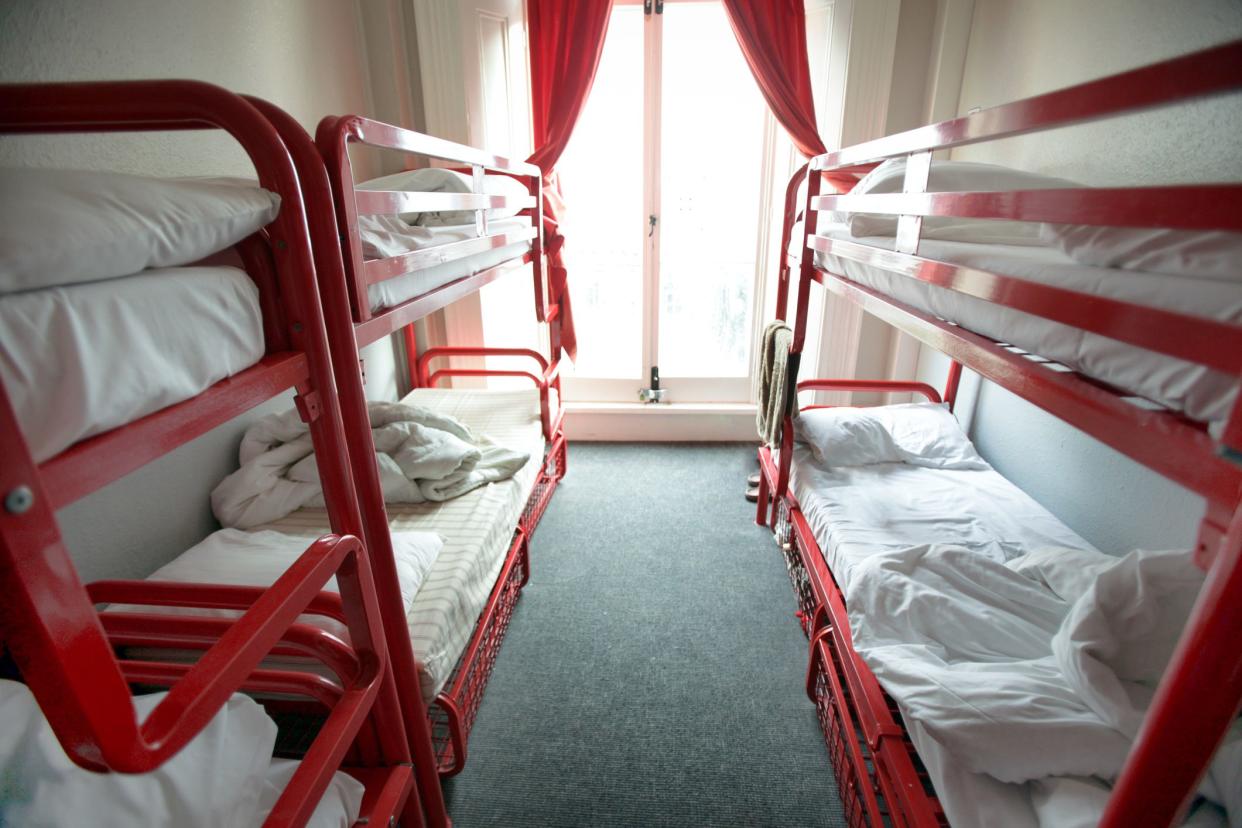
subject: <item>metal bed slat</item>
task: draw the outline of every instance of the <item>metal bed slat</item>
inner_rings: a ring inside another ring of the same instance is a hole
[[[358,213],[363,215],[462,210],[495,209],[527,209],[536,206],[536,199],[531,196],[516,196],[473,193],[453,193],[365,190],[354,190]]]
[[[364,272],[366,284],[370,285],[389,280],[415,271],[531,240],[539,233],[536,227],[523,228],[435,246],[388,258],[365,261]]]
[[[855,195],[821,195],[812,200],[811,209],[892,215],[945,216],[1110,226],[1173,228],[1177,229],[1242,231],[1242,184],[1211,184],[1206,185],[1123,188],[1093,188],[865,194]]]
[[[1029,280],[870,246],[862,243],[815,236],[808,240],[808,248],[859,262],[1001,306],[1037,316],[1231,374],[1242,374],[1242,326],[1094,295]]]

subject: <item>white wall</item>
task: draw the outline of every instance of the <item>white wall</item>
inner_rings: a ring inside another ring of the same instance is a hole
[[[117,0],[16,2],[4,0],[0,3],[0,82],[99,80],[141,78],[193,78],[263,97],[286,109],[310,131],[325,114],[372,113],[367,60],[358,3],[341,0],[210,0]],[[212,487],[236,465],[236,446],[246,425],[261,414],[289,406],[288,394],[65,509],[60,516],[65,537],[85,578],[142,576],[216,528],[206,500]],[[112,136],[38,136],[0,139],[0,164],[107,169],[158,175],[253,175],[253,169],[239,148],[223,135],[206,133]],[[396,392],[393,346],[381,341],[366,351],[368,396],[393,399]],[[370,75],[384,77],[396,67],[370,65]],[[391,108],[396,92],[385,85],[383,102]],[[371,13],[380,0],[367,1]]]
[[[957,111],[998,104],[1120,71],[1242,36],[1242,4],[1228,0],[1192,0],[1178,4],[1157,0],[1101,0],[1085,4],[1074,0],[976,0]],[[1103,550],[1118,553],[1131,549],[1190,545],[1203,508],[1200,500],[1028,403],[988,382],[979,387],[972,418],[969,413],[977,378],[969,378],[963,407],[978,449],[999,470]],[[1090,184],[1139,184],[1242,179],[1242,104],[1236,97],[956,150],[953,158],[993,162],[1072,178]],[[940,384],[946,360],[927,350],[920,357],[920,378]]]

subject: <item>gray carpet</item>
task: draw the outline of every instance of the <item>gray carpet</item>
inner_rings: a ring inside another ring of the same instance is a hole
[[[807,646],[792,616],[795,602],[771,534],[753,524],[753,507],[742,498],[745,477],[755,469],[753,447],[742,445],[571,444],[568,471],[537,531],[532,548],[532,578],[522,594],[471,737],[468,763],[462,774],[445,784],[450,812],[457,828],[488,826],[830,826],[845,824],[813,709],[802,690]]]

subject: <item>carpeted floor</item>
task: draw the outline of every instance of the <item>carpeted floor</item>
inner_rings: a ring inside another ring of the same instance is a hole
[[[769,533],[753,524],[753,506],[742,499],[745,477],[755,469],[753,448],[745,445],[589,444],[571,444],[568,471],[533,539],[531,580],[522,594],[470,741],[469,761],[463,773],[445,785],[456,828],[491,826],[836,826],[844,823],[814,711],[802,690],[807,645],[792,616],[795,606],[782,561]]]

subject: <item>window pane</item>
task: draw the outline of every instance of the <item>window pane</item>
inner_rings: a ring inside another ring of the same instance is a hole
[[[637,378],[642,375],[643,295],[642,249],[643,191],[643,9],[636,6],[614,6],[594,86],[557,170],[569,212],[564,221],[566,253],[578,339],[578,359],[571,373],[588,378]]]
[[[759,224],[765,106],[719,3],[668,3],[664,11],[662,75],[659,366],[664,376],[744,377],[749,371],[752,318]]]

